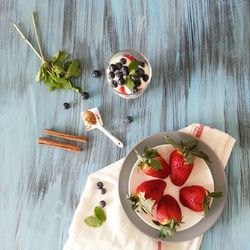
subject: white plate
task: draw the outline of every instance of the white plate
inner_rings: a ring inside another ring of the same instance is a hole
[[[215,191],[214,190],[214,184],[212,175],[209,168],[204,160],[196,158],[194,162],[194,166],[192,171],[189,177],[183,186],[180,187],[175,185],[171,182],[170,176],[163,180],[166,182],[167,186],[165,189],[164,194],[169,194],[175,198],[178,202],[180,206],[182,213],[183,218],[179,228],[177,228],[177,231],[181,231],[189,228],[193,226],[199,222],[204,216],[204,212],[195,212],[185,207],[180,203],[179,198],[179,191],[182,187],[187,186],[194,185],[198,185],[202,186],[211,192]],[[134,165],[131,172],[129,179],[129,193],[135,194],[136,189],[142,182],[147,180],[156,179],[154,177],[146,175],[142,170],[138,171],[138,166],[139,160]],[[175,150],[173,146],[169,145],[160,145],[155,147],[154,147],[165,161],[169,164],[169,158],[172,151]],[[155,206],[152,213],[153,217],[151,215],[143,213],[142,211],[138,213],[139,216],[144,222],[157,229],[160,228],[154,224],[151,220],[157,220],[156,215],[156,206]]]

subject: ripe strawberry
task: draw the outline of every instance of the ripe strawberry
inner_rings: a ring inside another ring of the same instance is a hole
[[[127,198],[132,202],[132,206],[133,210],[140,211],[140,209],[144,211],[146,213],[151,213],[153,208],[155,204],[159,202],[162,197],[167,184],[162,180],[158,179],[153,179],[155,180],[150,180],[142,182],[137,188],[135,194]]]
[[[159,154],[156,149],[150,149],[146,146],[145,145],[144,152],[142,155],[139,155],[137,151],[137,156],[140,161],[139,165],[138,165],[146,175],[152,176],[157,178],[164,179],[169,175],[170,169],[169,165],[166,162]]]
[[[183,206],[187,207],[192,210],[195,211],[199,212],[204,211],[206,215],[210,207],[212,198],[219,198],[222,196],[222,192],[213,192],[211,193],[203,187],[201,186],[195,185],[191,185],[193,186],[189,186],[181,188],[179,192],[179,199]]]
[[[159,236],[162,240],[165,236],[169,235],[173,235],[176,231],[176,227],[180,224],[182,219],[182,215],[180,207],[177,201],[173,197],[169,195],[164,195],[157,205],[157,221],[152,221],[157,225],[159,225],[161,229],[160,232]]]
[[[196,156],[204,159],[208,164],[211,163],[208,157],[205,153],[202,152],[197,150],[197,141],[195,140],[190,141],[184,144],[183,142],[177,143],[173,140],[170,137],[166,136],[166,143],[169,144],[173,145],[176,149],[170,154],[170,158],[169,162],[170,166],[170,176],[172,183],[178,186],[182,186],[186,181],[190,175],[192,171],[194,164],[194,160]]]

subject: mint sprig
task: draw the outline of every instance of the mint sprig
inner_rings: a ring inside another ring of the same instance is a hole
[[[19,29],[15,23],[14,26],[21,36],[27,43],[43,63],[40,67],[39,71],[36,77],[36,81],[41,81],[42,79],[47,86],[50,92],[56,89],[72,89],[78,92],[78,93],[82,93],[82,88],[75,86],[72,82],[72,78],[79,76],[81,72],[80,68],[80,64],[78,60],[67,61],[68,57],[68,53],[64,51],[59,51],[55,54],[51,60],[45,58],[41,48],[41,45],[39,39],[35,17],[35,13],[32,13],[32,20],[35,32],[37,44],[39,50],[36,50],[20,29]]]
[[[88,226],[93,227],[98,227],[102,225],[106,220],[106,214],[103,208],[99,207],[96,206],[94,209],[94,215],[89,216],[84,219],[84,221]]]
[[[134,60],[136,61],[132,61],[128,66],[129,74],[126,78],[125,81],[125,85],[128,89],[132,90],[133,89],[135,85],[134,82],[133,83],[131,76],[132,78],[133,74],[134,76],[139,67],[139,65],[138,61]]]

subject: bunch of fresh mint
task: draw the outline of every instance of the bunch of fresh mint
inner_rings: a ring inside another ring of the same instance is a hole
[[[78,60],[68,60],[68,53],[64,51],[58,51],[53,57],[50,61],[46,60],[46,62],[41,65],[38,73],[36,77],[36,81],[40,81],[43,80],[45,84],[49,86],[49,91],[53,91],[55,89],[72,89],[76,91],[81,94],[82,93],[82,89],[81,88],[74,85],[71,80],[73,77],[77,77],[79,76],[81,72],[80,68],[80,64]]]
[[[72,82],[72,78],[79,76],[81,72],[80,69],[80,64],[78,60],[68,60],[68,53],[64,51],[58,51],[51,60],[46,59],[44,56],[39,39],[35,17],[35,13],[32,13],[32,19],[33,25],[35,32],[37,44],[39,50],[37,50],[25,36],[22,31],[18,28],[16,24],[13,24],[16,29],[22,37],[27,43],[43,63],[40,67],[39,71],[35,80],[39,81],[43,80],[45,84],[49,86],[49,91],[52,91],[56,89],[72,89],[76,91],[81,94],[83,92],[81,88],[76,86]]]
[[[94,208],[94,215],[88,217],[84,219],[84,222],[89,226],[94,227],[98,227],[102,225],[106,220],[106,214],[104,210],[100,207],[95,206],[97,207]]]

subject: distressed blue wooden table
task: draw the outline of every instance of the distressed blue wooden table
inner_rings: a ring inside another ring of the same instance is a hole
[[[249,68],[250,40],[250,1],[231,0],[225,1],[154,1],[105,1],[99,0],[77,1],[61,1],[1,0],[0,5],[0,49],[1,61],[0,74],[1,78],[0,91],[0,221],[0,248],[4,250],[18,249],[23,250],[54,250],[61,249],[67,238],[68,228],[89,174],[125,156],[135,143],[147,136],[165,130],[176,130],[194,122],[199,122],[224,130],[236,138],[237,142],[226,170],[229,184],[229,196],[224,212],[213,228],[206,233],[200,249],[238,249],[249,250],[250,220],[250,97]],[[38,13],[38,20],[41,32],[42,46],[48,57],[60,49],[66,50],[74,57],[80,59],[82,66],[82,73],[77,83],[90,93],[91,97],[85,101],[80,99],[79,95],[72,91],[56,91],[49,93],[44,85],[35,83],[35,79],[40,63],[36,56],[13,28],[12,23],[18,23],[33,42],[35,38],[30,15],[35,9]],[[128,48],[142,52],[148,57],[153,69],[153,78],[149,88],[142,96],[135,100],[126,100],[114,95],[103,79],[94,79],[91,75],[93,69],[100,69],[113,53]],[[74,134],[88,134],[89,142],[82,152],[78,154],[38,145],[37,138],[43,136],[44,128],[51,128]],[[103,116],[105,127],[126,143],[126,148],[120,149],[99,131],[85,132],[79,112],[98,105]],[[134,121],[130,124],[126,124],[125,120],[128,115],[133,115]],[[65,111],[63,102],[70,102],[73,107]]]

